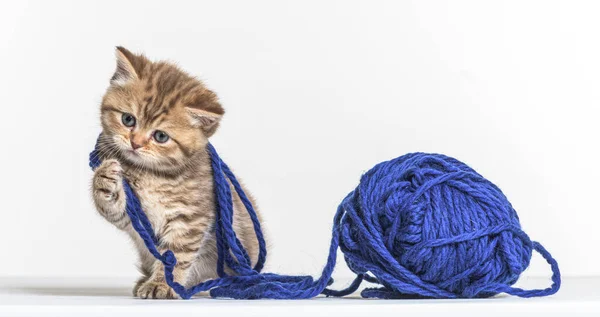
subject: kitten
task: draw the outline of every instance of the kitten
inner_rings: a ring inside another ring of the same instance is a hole
[[[217,277],[216,268],[217,254],[213,227],[215,220],[215,208],[212,170],[209,156],[206,149],[208,138],[214,134],[224,111],[215,94],[200,82],[167,62],[152,62],[142,55],[136,55],[124,48],[116,47],[117,67],[101,105],[101,121],[103,130],[99,140],[99,151],[103,164],[95,171],[92,183],[92,196],[98,212],[107,220],[118,228],[128,233],[135,243],[139,254],[141,276],[133,290],[134,295],[143,298],[176,298],[176,295],[166,283],[162,263],[154,259],[132,227],[125,210],[125,196],[122,184],[122,177],[128,180],[138,197],[160,241],[159,251],[172,250],[178,260],[174,273],[175,280],[189,287],[205,280]],[[251,221],[239,197],[234,193],[234,230],[248,252],[252,262],[256,263],[258,256],[258,244]]]

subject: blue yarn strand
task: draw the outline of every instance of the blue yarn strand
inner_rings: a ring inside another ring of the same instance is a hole
[[[213,169],[216,210],[217,272],[219,277],[188,288],[174,280],[173,271],[177,263],[175,255],[169,249],[162,253],[158,250],[158,240],[137,196],[125,179],[123,184],[127,200],[126,209],[132,225],[152,255],[163,264],[167,283],[182,299],[188,299],[199,292],[210,291],[210,296],[240,299],[301,299],[312,298],[321,294],[328,296],[345,296],[356,291],[364,280],[381,286],[377,288],[366,288],[361,293],[361,297],[390,299],[413,298],[467,298],[488,297],[502,292],[521,297],[547,296],[557,292],[561,284],[560,272],[557,262],[541,244],[530,240],[520,226],[518,216],[500,189],[460,161],[440,154],[412,153],[377,165],[362,176],[359,186],[344,198],[335,213],[328,258],[319,278],[261,273],[267,254],[265,241],[256,212],[233,173],[221,159],[213,146],[209,143],[207,147]],[[232,229],[233,214],[232,187],[240,198],[252,221],[259,246],[258,262],[252,267],[249,255]],[[553,273],[551,286],[545,289],[527,290],[512,287],[522,272],[528,267],[533,249],[541,254],[549,264]],[[338,247],[342,252],[347,265],[357,276],[346,289],[334,290],[327,288],[332,282],[331,276],[335,267]],[[96,147],[90,155],[90,167],[95,170],[102,162]],[[226,266],[235,273],[229,276],[225,271]]]

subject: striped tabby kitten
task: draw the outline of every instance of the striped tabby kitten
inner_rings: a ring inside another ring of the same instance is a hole
[[[139,254],[141,276],[133,290],[134,295],[143,298],[177,298],[175,294],[166,283],[162,263],[154,259],[132,227],[125,210],[125,196],[122,184],[122,177],[127,179],[138,196],[160,242],[160,252],[171,249],[179,260],[174,271],[175,280],[187,286],[215,277],[217,256],[213,226],[215,215],[212,169],[206,147],[210,136],[214,134],[224,111],[215,94],[198,81],[167,62],[152,62],[143,56],[133,54],[124,48],[117,47],[117,68],[101,104],[101,121],[103,130],[99,142],[99,150],[103,163],[95,172],[92,183],[92,195],[98,212],[107,220],[118,228],[128,233],[135,243]],[[258,260],[258,244],[250,218],[238,196],[234,194],[234,230],[248,251],[253,264]]]

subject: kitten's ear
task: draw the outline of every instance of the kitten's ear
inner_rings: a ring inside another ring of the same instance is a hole
[[[220,121],[222,115],[217,114],[215,113],[209,112],[205,110],[187,107],[188,112],[192,119],[192,123],[197,126],[204,128],[209,128]]]
[[[207,137],[211,136],[215,132],[224,113],[224,111],[217,98],[213,92],[207,90],[197,96],[191,104],[186,107],[191,119],[193,125],[199,127],[203,130]]]
[[[135,80],[139,79],[138,71],[135,66],[141,64],[137,59],[143,58],[133,54],[128,50],[120,46],[116,46],[116,56],[117,66],[114,74],[111,79],[111,85],[122,86]]]

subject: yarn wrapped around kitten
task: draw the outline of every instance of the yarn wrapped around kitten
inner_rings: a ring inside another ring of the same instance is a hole
[[[370,272],[383,287],[375,289],[364,289],[363,297],[394,298],[421,297],[444,298],[463,298],[488,297],[503,292],[525,297],[550,295],[559,290],[560,276],[557,263],[539,243],[534,242],[522,231],[517,214],[503,193],[498,187],[458,160],[440,154],[412,153],[377,165],[362,176],[359,186],[345,198],[341,206],[345,213],[341,220],[340,246],[351,269],[358,274]],[[551,266],[554,274],[552,287],[542,290],[524,290],[510,287],[529,265],[533,249],[539,251]]]

